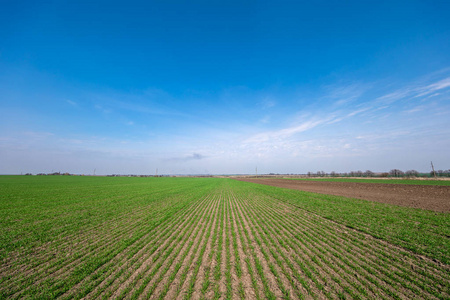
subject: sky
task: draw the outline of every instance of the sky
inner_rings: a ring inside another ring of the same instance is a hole
[[[346,172],[359,170],[388,171],[392,169],[431,171],[431,160],[436,169],[450,170],[450,1],[102,1],[17,1],[4,0],[0,10],[0,174],[64,172],[80,174],[154,174],[158,168],[158,174],[243,174],[268,173]]]

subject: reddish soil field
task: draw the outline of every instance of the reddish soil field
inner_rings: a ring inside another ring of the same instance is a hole
[[[430,210],[440,212],[450,212],[450,186],[415,185],[395,184],[371,183],[337,182],[315,181],[298,180],[276,179],[238,178],[238,180],[274,186],[284,188],[294,189],[303,191],[342,196],[367,200],[415,208]]]

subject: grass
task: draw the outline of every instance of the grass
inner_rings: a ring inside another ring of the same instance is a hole
[[[174,298],[230,299],[241,298],[272,299],[335,298],[429,298],[448,299],[450,295],[449,239],[450,215],[341,197],[315,194],[225,179],[205,178],[127,178],[38,176],[0,176],[0,299],[37,298]]]

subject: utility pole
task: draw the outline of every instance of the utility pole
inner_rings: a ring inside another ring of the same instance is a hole
[[[436,177],[436,171],[435,173],[434,167],[432,161],[431,162],[432,172],[434,177]]]

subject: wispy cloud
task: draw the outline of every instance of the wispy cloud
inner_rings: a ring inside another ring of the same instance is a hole
[[[70,104],[72,106],[76,107],[79,105],[75,102],[70,100],[66,100],[66,103]]]
[[[446,89],[450,87],[450,77],[446,77],[448,78],[441,79],[436,82],[432,83],[425,84],[415,83],[411,84],[410,86],[404,87],[395,91],[379,97],[376,100],[383,103],[389,104],[402,99],[408,98],[418,98],[426,96],[433,94],[432,96],[437,96],[440,94],[435,92]]]
[[[449,87],[450,87],[450,77],[443,79],[436,83],[432,84],[428,86],[427,87],[428,90],[432,92],[438,90],[443,89]]]
[[[270,116],[266,116],[259,120],[260,123],[266,124],[270,122],[271,117]]]
[[[276,102],[274,99],[270,98],[265,98],[262,102],[261,100],[261,105],[263,109],[267,109],[275,107],[277,103]]]
[[[409,114],[419,112],[424,110],[424,107],[422,106],[418,106],[413,108],[412,109],[406,110],[404,112]]]
[[[99,107],[106,107],[117,112],[127,113],[131,112],[144,114],[163,115],[172,115],[177,116],[185,114],[173,107],[166,106],[165,103],[170,104],[173,100],[172,96],[160,89],[148,89],[140,92],[133,92],[125,93],[127,92],[109,91],[111,90],[91,93],[88,94],[89,98]]]
[[[367,107],[365,108],[364,108],[350,112],[346,117],[352,117],[354,116],[370,110],[371,108],[372,107]]]
[[[329,85],[323,86],[326,91],[326,95],[322,98],[329,99],[333,100],[335,106],[339,107],[348,105],[357,100],[370,88],[370,85],[359,82],[348,82],[344,83],[340,82],[342,83],[337,83]]]
[[[186,162],[196,160],[201,160],[206,158],[208,157],[198,153],[192,153],[192,154],[184,156],[178,157],[174,157],[166,159],[165,160],[169,162]]]
[[[109,114],[113,112],[113,110],[109,108],[106,108],[102,106],[97,104],[97,105],[94,106],[94,108],[100,111],[104,114]]]
[[[120,110],[124,110],[141,113],[146,114],[165,115],[170,114],[175,115],[180,114],[179,112],[171,111],[158,107],[155,106],[157,105],[150,106],[152,105],[142,105],[134,103],[131,100],[130,102],[126,101],[118,101],[116,100],[109,103]]]
[[[426,128],[427,124],[433,124],[433,116],[438,111],[444,109],[438,105],[443,98],[438,98],[433,102],[424,102],[424,97],[434,95],[439,96],[440,92],[450,87],[450,79],[446,77],[433,81],[429,80],[420,84],[412,83],[388,92],[381,96],[377,96],[374,92],[364,94],[363,90],[351,85],[334,88],[335,93],[326,99],[322,98],[317,101],[313,109],[304,109],[299,112],[292,112],[301,122],[293,122],[289,125],[277,130],[264,130],[242,140],[239,151],[249,153],[249,157],[259,158],[270,161],[283,157],[287,160],[312,158],[355,157],[365,157],[398,150],[403,145],[418,144],[420,140],[429,140],[430,136]],[[420,119],[412,119],[410,115],[418,112],[427,112],[420,115]],[[338,102],[326,102],[333,96]],[[353,99],[358,99],[352,106]],[[347,102],[344,95],[348,95]],[[405,99],[409,101],[398,101]]]
[[[268,131],[257,134],[252,136],[244,141],[244,143],[258,143],[270,141],[278,141],[281,139],[285,139],[299,133],[307,131],[316,127],[321,124],[325,123],[329,119],[324,119],[322,120],[312,120],[306,121],[297,125],[285,128],[280,130],[274,131]]]
[[[445,89],[449,87],[450,87],[450,77],[443,79],[435,83],[430,84],[424,87],[421,87],[416,90],[420,93],[415,96],[416,97],[421,97],[435,92],[439,90]]]
[[[448,149],[450,105],[448,101],[450,92],[450,77],[442,72],[439,79],[435,76],[402,85],[394,83],[382,86],[378,83],[338,83],[321,90],[302,95],[296,90],[278,92],[244,91],[241,98],[230,96],[232,105],[222,105],[227,102],[220,97],[204,100],[206,107],[199,105],[191,110],[181,96],[171,102],[171,96],[161,91],[113,92],[101,92],[90,98],[84,94],[68,96],[62,94],[55,98],[67,107],[87,108],[86,101],[90,101],[90,109],[102,114],[102,118],[87,118],[92,115],[84,115],[83,120],[94,120],[91,127],[102,129],[86,131],[69,129],[64,131],[56,126],[43,127],[42,132],[24,129],[19,132],[3,134],[0,138],[0,163],[2,167],[11,160],[16,165],[35,165],[36,171],[43,171],[45,167],[57,165],[55,158],[70,171],[84,168],[90,170],[103,164],[105,173],[146,173],[158,166],[160,173],[170,169],[172,173],[193,172],[191,168],[202,172],[207,169],[214,173],[238,172],[258,165],[258,172],[265,164],[267,171],[294,172],[328,170],[340,165],[343,171],[349,171],[353,165],[357,168],[380,168],[391,167],[388,163],[403,161],[405,166],[409,163],[401,149],[415,149],[410,156],[417,160],[422,155],[449,157],[442,149]],[[247,109],[254,109],[253,118],[248,118]],[[238,102],[248,96],[250,100],[241,106]],[[172,117],[187,114],[189,118]],[[217,99],[221,101],[221,105],[214,105]],[[22,128],[33,128],[25,123]],[[67,126],[73,129],[84,126]],[[10,171],[16,167],[11,163]]]
[[[388,104],[404,98],[409,95],[410,95],[413,90],[410,88],[403,88],[398,90],[379,97],[376,100],[383,103]]]

